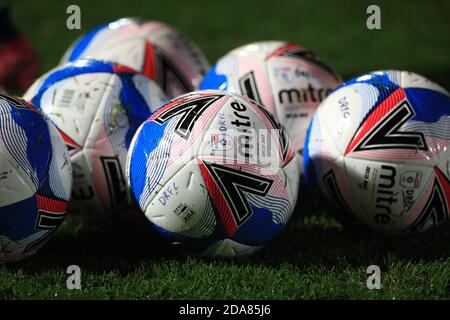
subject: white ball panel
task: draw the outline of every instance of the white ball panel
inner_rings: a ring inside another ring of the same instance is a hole
[[[69,204],[69,211],[82,212],[95,216],[101,216],[109,207],[109,202],[103,203],[101,202],[93,179],[92,172],[89,168],[89,166],[83,151],[81,151],[71,157],[73,177],[72,196],[72,200]]]
[[[69,201],[71,196],[72,182],[72,170],[69,153],[66,146],[63,141],[59,132],[49,120],[48,123],[53,150],[49,166],[50,174],[50,186],[54,194],[60,198]]]
[[[398,71],[396,72],[400,74],[401,80],[401,85],[404,89],[411,88],[419,88],[428,89],[440,92],[444,94],[449,95],[449,93],[442,87],[430,80],[418,74],[412,72],[404,71]]]
[[[97,49],[92,51],[84,57],[91,59],[104,60],[114,62],[131,68],[139,71],[143,71],[146,49],[145,51],[146,41],[142,37],[137,37],[133,34],[123,36],[108,40],[108,41]]]
[[[342,155],[344,154],[357,129],[360,124],[361,115],[363,112],[363,103],[362,98],[358,91],[351,86],[345,87],[331,94],[318,108],[318,114],[320,121],[322,130],[326,131],[333,144]],[[329,130],[333,127],[332,131]]]
[[[210,123],[209,127],[204,133],[200,148],[197,154],[200,156],[212,156],[223,157],[232,161],[236,160],[256,164],[263,165],[272,168],[276,171],[282,166],[282,161],[280,157],[279,148],[278,133],[274,130],[268,130],[266,125],[257,113],[253,109],[246,100],[242,99],[237,96],[231,96],[225,103],[217,114]]]
[[[249,57],[256,60],[263,61],[274,51],[287,43],[282,41],[260,41],[262,42],[253,43],[241,46],[231,51],[230,53],[237,56],[242,57]]]
[[[145,214],[150,221],[170,232],[181,235],[197,238],[206,237],[212,233],[216,224],[214,212],[211,206],[207,189],[197,163],[198,159],[194,159],[182,168],[162,186],[148,205],[145,210]],[[208,206],[211,209],[207,210]]]
[[[152,113],[159,109],[162,105],[168,101],[168,99],[166,95],[157,84],[153,81],[149,81],[149,79],[142,75],[138,74],[133,77],[133,82],[137,89],[147,102],[147,103]]]
[[[288,193],[288,198],[290,203],[291,203],[293,208],[295,207],[298,197],[300,185],[299,182],[300,170],[299,159],[297,155],[295,154],[292,160],[289,162],[281,169],[285,176],[285,186]]]
[[[42,96],[41,101],[42,111],[54,122],[57,127],[61,129],[79,145],[84,145],[90,130],[92,122],[98,110],[102,105],[104,97],[109,89],[109,84],[111,80],[111,75],[106,73],[90,73],[68,78],[58,82],[49,87]]]

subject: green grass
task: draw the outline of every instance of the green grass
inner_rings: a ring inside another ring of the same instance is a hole
[[[256,255],[246,259],[226,261],[181,257],[139,219],[123,219],[113,222],[96,222],[70,215],[52,240],[39,254],[16,265],[0,266],[0,299],[57,298],[135,298],[166,299],[189,298],[264,299],[367,298],[371,299],[450,298],[450,225],[446,224],[433,232],[411,237],[382,237],[365,232],[347,230],[326,215],[314,199],[301,200],[287,228],[272,244]],[[376,69],[389,68],[406,69],[421,73],[449,89],[450,81],[448,1],[377,1],[382,10],[382,30],[368,31],[365,26],[367,1],[326,2],[321,0],[307,1],[275,1],[268,3],[261,1],[195,1],[193,5],[185,1],[75,1],[82,9],[82,31],[68,31],[65,27],[65,9],[72,1],[15,1],[13,5],[15,18],[21,28],[32,40],[42,61],[42,73],[56,65],[63,52],[76,37],[97,24],[126,15],[164,20],[175,26],[200,45],[212,62],[232,48],[251,41],[267,39],[287,39],[313,49],[346,78]],[[66,267],[73,264],[80,265],[82,272],[82,290],[66,290]],[[373,263],[382,268],[382,290],[366,289],[366,268]]]

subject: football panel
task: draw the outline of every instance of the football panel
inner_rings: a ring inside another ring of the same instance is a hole
[[[141,95],[147,103],[149,108],[152,113],[156,111],[165,104],[168,100],[166,95],[159,86],[155,82],[150,80],[146,77],[142,75],[136,74],[138,75],[133,76],[133,83],[136,88]]]
[[[345,86],[335,91],[318,107],[317,111],[319,115],[321,124],[335,146],[341,154],[345,154],[348,146],[364,118],[365,115],[376,102],[376,88],[366,84],[358,85]]]
[[[272,123],[260,109],[252,105],[246,100],[234,95],[228,98],[217,114],[213,115],[213,118],[204,134],[198,153],[199,156],[210,156],[222,158],[222,163],[240,161],[272,168],[275,170],[283,166],[282,151],[280,150],[279,133]]]
[[[30,103],[32,103],[31,101],[34,96],[38,93],[40,88],[45,80],[47,76],[47,75],[51,73],[51,71],[50,71],[41,76],[32,83],[32,84],[23,95],[23,99]]]
[[[402,221],[406,232],[423,232],[433,227],[435,227],[447,221],[450,216],[450,186],[449,163],[448,159],[449,151],[447,148],[446,152],[447,158],[433,168],[434,173],[423,193],[420,203],[415,206],[412,211],[411,214]]]
[[[282,41],[259,41],[261,42],[256,42],[244,45],[239,47],[232,50],[229,54],[238,56],[239,57],[245,57],[250,58],[261,61],[265,61],[270,55],[270,54],[274,52],[281,47],[287,44],[286,42]]]
[[[398,164],[350,158],[345,158],[345,169],[347,178],[352,192],[350,196],[354,198],[358,203],[361,209],[359,216],[364,223],[377,231],[389,233],[398,233],[403,231],[408,227],[405,221],[409,221],[417,215],[416,211],[420,211],[423,206],[429,192],[430,184],[434,176],[434,171],[432,166],[419,166],[412,164]],[[356,193],[359,197],[353,197]]]
[[[208,192],[216,210],[218,220],[223,228],[223,238],[229,238],[243,244],[253,246],[259,246],[267,244],[280,232],[291,216],[293,209],[293,204],[290,200],[285,185],[284,172],[280,169],[274,172],[266,168],[240,162],[223,164],[221,158],[207,157],[200,157],[199,164]]]
[[[263,105],[272,113],[277,113],[272,95],[272,91],[265,60],[270,53],[283,44],[282,42],[262,42],[243,46],[232,51],[220,59],[215,66],[212,67],[206,75],[201,84],[199,89],[218,89],[240,94],[245,95]]]
[[[306,182],[311,189],[319,187],[323,189],[322,181],[321,177],[327,172],[329,172],[334,166],[334,164],[343,154],[338,150],[321,122],[320,114],[316,112],[313,117],[309,126],[305,140],[304,153],[303,157],[304,161],[304,173]]]
[[[221,73],[222,69],[227,79],[227,89],[228,91],[244,95],[262,105],[269,111],[277,116],[278,110],[275,108],[274,99],[268,72],[267,63],[264,59],[256,59],[257,53],[247,55],[239,53],[235,51],[228,56],[222,59],[217,63],[216,72]],[[233,67],[233,60],[235,65]]]
[[[126,87],[123,83],[119,75],[110,77],[108,84],[108,88],[105,93],[93,121],[85,144],[84,151],[86,162],[92,176],[97,196],[103,205],[103,208],[97,209],[105,214],[118,212],[128,204],[128,194],[126,189],[125,170],[125,166],[127,150],[127,139],[130,128],[129,118],[124,109],[124,103],[120,100],[125,96],[123,93]],[[136,107],[132,104],[132,108]]]
[[[34,185],[33,190],[38,188],[45,177],[49,162],[51,153],[51,147],[50,136],[47,123],[44,117],[36,109],[23,105],[18,105],[14,106],[15,102],[7,103],[3,99],[0,102],[0,126],[1,146],[3,150],[3,156],[7,158],[10,163],[17,165],[16,169],[19,173],[23,172],[21,177],[29,177]]]
[[[441,158],[440,161],[437,166],[439,169],[445,176],[450,177],[450,148],[447,148],[447,149],[440,153]]]
[[[1,207],[10,205],[31,197],[35,193],[37,189],[28,175],[22,170],[18,168],[21,172],[16,171],[16,165],[12,165],[11,160],[14,160],[9,157],[8,158],[4,156],[4,149],[2,152],[1,144],[0,140],[0,165],[1,169],[0,176],[0,205]]]
[[[232,257],[245,256],[250,255],[258,251],[264,247],[262,246],[251,246],[239,243],[230,239],[225,239],[213,245],[211,245],[199,255],[209,257]]]
[[[353,199],[348,183],[344,168],[343,157],[340,152],[336,148],[328,134],[323,128],[319,114],[315,113],[310,125],[305,142],[304,164],[305,180],[310,191],[318,191],[319,196],[325,199],[326,203],[329,205],[328,209],[329,213],[342,222],[352,225],[358,224],[358,219],[357,215],[360,209],[358,205]]]
[[[180,236],[192,238],[205,238],[211,235],[214,231],[216,224],[216,219],[213,206],[211,202],[196,159],[194,159],[181,168],[178,172],[167,181],[148,204],[144,211],[146,216],[151,222],[173,234]]]
[[[124,30],[135,25],[137,26],[137,21],[132,18],[122,18],[107,24],[103,24],[89,31],[84,35],[78,38],[66,51],[61,59],[60,64],[78,59],[84,58],[92,52],[94,52],[116,37],[121,35]]]
[[[148,40],[162,50],[161,54],[166,55],[168,59],[175,64],[185,81],[189,83],[189,88],[180,92],[168,92],[169,96],[174,97],[189,91],[191,91],[198,86],[204,75],[209,68],[209,63],[206,57],[198,46],[172,27],[155,21],[154,21],[141,25],[142,33],[146,36]],[[150,27],[147,31],[147,25],[150,24]],[[158,25],[158,28],[154,28],[154,25]]]
[[[68,150],[59,132],[49,120],[48,122],[52,148],[52,156],[49,163],[49,186],[56,197],[68,201],[70,200],[72,185],[72,170],[70,158]]]
[[[33,196],[31,197],[7,206],[0,208],[0,262],[12,262],[20,260],[35,253],[37,249],[35,248],[29,248],[31,244],[38,242],[43,238],[48,231],[46,230],[35,230],[38,214],[38,210],[36,198]]]
[[[139,71],[144,71],[147,47],[147,43],[145,39],[134,34],[127,34],[129,35],[113,38],[95,50],[91,50],[85,57],[90,59],[103,60],[109,61],[123,65]]]
[[[412,72],[404,71],[396,71],[399,75],[400,80],[400,84],[404,89],[413,88],[429,89],[430,90],[436,91],[448,96],[450,94],[444,88],[424,77],[418,74]]]
[[[295,208],[297,201],[299,197],[300,185],[300,168],[298,156],[295,154],[293,158],[282,168],[285,177],[284,181],[285,181],[284,185],[287,191],[288,195],[289,202],[291,202],[293,208]]]
[[[212,66],[207,73],[206,73],[199,86],[199,90],[222,90],[235,93],[239,93],[239,87],[238,62],[237,57],[233,55],[227,55],[219,60],[216,65]]]
[[[432,90],[419,88],[404,89],[398,89],[386,99],[367,117],[350,144],[346,152],[348,156],[365,159],[381,159],[393,163],[405,161],[413,162],[419,165],[436,165],[440,160],[439,154],[449,146],[450,136],[448,132],[450,109],[450,96]]]

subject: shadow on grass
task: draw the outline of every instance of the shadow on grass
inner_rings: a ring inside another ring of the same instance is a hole
[[[323,212],[324,210],[316,198],[301,201],[303,210],[296,210],[297,214],[293,216],[286,229],[271,245],[252,257],[221,262],[242,265],[259,265],[269,267],[275,267],[286,263],[295,266],[310,266],[331,268],[343,263],[353,266],[384,265],[388,256],[410,261],[432,261],[447,257],[450,253],[450,223],[431,232],[407,237],[385,237],[361,230],[347,230],[325,214],[309,214],[309,212]],[[136,215],[131,219],[119,219],[114,222],[90,224],[85,223],[76,231],[77,222],[70,221],[71,232],[62,230],[34,257],[12,266],[11,268],[21,267],[24,272],[32,274],[60,268],[65,269],[68,265],[75,264],[82,266],[83,270],[95,273],[101,273],[114,271],[124,275],[135,270],[140,264],[153,261],[162,263],[168,260],[186,261],[186,257],[180,255],[160,236],[155,232],[143,217]]]
[[[450,69],[446,68],[440,70],[430,69],[426,70],[418,69],[413,69],[395,68],[394,66],[389,69],[396,69],[405,70],[417,73],[436,83],[448,91],[450,90]],[[364,70],[366,71],[361,71],[350,74],[346,73],[342,75],[344,80],[347,81],[354,77],[360,76],[367,73],[377,70]]]
[[[305,208],[313,208],[321,213],[312,215],[307,213],[297,215],[292,218],[287,228],[272,245],[264,249],[258,257],[253,261],[275,266],[285,262],[296,265],[316,265],[332,267],[340,263],[345,263],[355,266],[368,266],[372,264],[383,266],[389,257],[395,257],[399,259],[416,262],[421,261],[432,261],[450,257],[450,222],[445,224],[426,233],[404,236],[386,236],[374,233],[367,230],[345,228],[329,217],[317,199],[305,200]]]

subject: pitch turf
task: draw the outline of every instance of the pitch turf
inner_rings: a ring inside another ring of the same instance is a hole
[[[305,199],[300,202],[288,226],[276,241],[258,254],[248,259],[225,261],[204,260],[179,256],[166,245],[164,241],[136,219],[120,219],[114,222],[98,222],[69,215],[51,242],[36,256],[16,265],[0,266],[0,299],[41,298],[232,298],[252,299],[371,298],[395,299],[418,298],[450,298],[450,227],[448,223],[432,233],[405,238],[385,238],[368,233],[346,230],[326,214],[315,199]],[[315,50],[345,78],[375,69],[392,68],[405,69],[421,73],[449,89],[450,85],[450,43],[448,38],[450,5],[448,1],[378,1],[382,11],[382,30],[370,31],[365,28],[367,1],[328,2],[319,0],[295,2],[278,0],[268,3],[256,0],[236,2],[200,1],[190,4],[186,1],[76,1],[82,9],[82,31],[70,31],[65,28],[66,8],[73,1],[11,1],[16,21],[32,40],[42,61],[42,73],[56,64],[66,47],[79,35],[97,24],[126,15],[163,20],[177,27],[199,44],[212,62],[233,47],[256,40],[283,39],[300,43]],[[82,290],[66,290],[66,267],[73,264],[80,265],[82,272]],[[380,265],[382,272],[382,290],[366,289],[366,268],[373,264]]]

